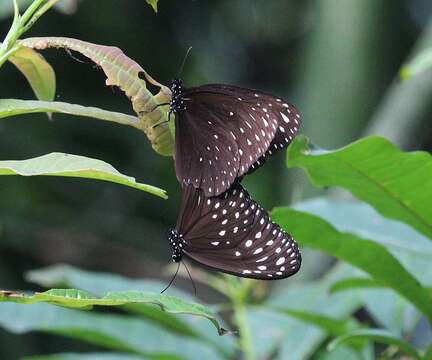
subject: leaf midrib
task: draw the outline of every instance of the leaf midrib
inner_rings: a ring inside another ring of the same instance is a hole
[[[427,236],[432,240],[432,226],[421,214],[416,211],[403,201],[403,199],[398,197],[398,196],[372,177],[368,176],[366,172],[362,171],[361,169],[357,167],[353,164],[347,161],[339,154],[335,153],[337,159],[341,161],[349,167],[371,181],[375,185],[379,188],[385,193],[392,199],[396,200],[397,203],[409,213],[419,220],[424,226],[430,230]],[[377,208],[383,215],[387,217],[387,215],[379,209]],[[399,219],[403,221],[405,220]]]

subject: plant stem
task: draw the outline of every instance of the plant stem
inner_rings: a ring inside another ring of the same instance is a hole
[[[24,13],[21,18],[21,25],[23,26],[30,20],[33,15],[46,0],[35,0],[27,9]]]
[[[234,316],[235,322],[238,328],[239,334],[239,344],[242,351],[244,355],[245,360],[256,360],[254,345],[253,347],[252,335],[248,323],[245,304],[241,300],[237,299],[233,299],[233,306]]]
[[[12,48],[4,52],[0,50],[0,67],[5,63],[7,59],[17,51],[18,51],[20,47],[16,45]]]
[[[413,76],[409,79],[401,82],[399,76],[395,79],[371,120],[365,132],[365,135],[380,135],[386,137],[403,149],[417,148],[419,143],[423,140],[429,140],[423,136],[428,135],[423,130],[422,124],[428,124],[430,119],[430,101],[432,94],[432,75],[429,71],[419,76]],[[432,21],[430,21],[423,31],[416,43],[412,52],[408,57],[407,63],[418,55],[424,49],[428,48],[432,42]]]
[[[255,360],[256,356],[252,338],[252,335],[247,318],[246,308],[246,304],[253,285],[252,281],[236,279],[230,276],[225,277],[228,288],[228,292],[232,305],[234,320],[239,332],[239,346],[244,356],[244,360]]]
[[[18,7],[16,2],[14,2],[14,16],[12,24],[2,43],[0,43],[0,55],[6,52],[11,46],[11,42],[13,43],[12,39],[13,39],[18,30],[19,26],[20,18]]]
[[[20,48],[16,46],[16,42],[21,35],[31,27],[38,18],[43,12],[37,17],[33,21],[32,17],[34,14],[46,0],[35,0],[27,9],[21,17],[19,14],[18,3],[14,0],[14,18],[11,27],[8,32],[2,44],[0,44],[0,68],[4,63],[14,52],[15,52]],[[48,10],[50,6],[48,7],[46,6],[52,2],[52,1],[42,7],[46,10],[44,12]],[[30,24],[29,20],[31,20],[31,24]]]
[[[29,30],[40,17],[59,1],[60,0],[48,0],[48,2],[41,6],[34,14],[27,23],[24,24],[21,34]]]

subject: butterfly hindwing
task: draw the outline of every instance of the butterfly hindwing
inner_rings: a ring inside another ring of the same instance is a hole
[[[220,196],[209,198],[205,197],[204,192],[190,185],[185,187],[183,191],[182,210],[178,221],[176,230],[181,236],[184,241],[183,248],[183,254],[209,268],[243,277],[268,280],[285,278],[294,274],[299,270],[301,263],[301,257],[297,244],[293,238],[270,219],[267,212],[256,203],[237,181],[226,193]]]

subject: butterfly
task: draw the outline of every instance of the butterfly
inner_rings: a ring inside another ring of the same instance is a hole
[[[194,188],[202,189],[206,197],[220,195],[230,188],[235,181],[259,168],[273,152],[288,146],[298,131],[301,124],[301,115],[295,107],[281,99],[259,91],[228,85],[212,84],[189,88],[184,87],[181,80],[175,79],[172,83],[171,89],[170,114],[175,113],[175,167],[177,177],[182,186],[191,184]]]
[[[236,181],[230,189],[221,195],[213,197],[206,197],[203,190],[194,188],[192,184],[186,185],[183,189],[180,213],[175,230],[171,230],[168,236],[172,251],[172,260],[179,263],[184,255],[208,268],[242,277],[266,280],[282,279],[294,275],[301,267],[301,255],[296,241],[277,224],[272,221],[266,211],[252,199],[246,190]]]

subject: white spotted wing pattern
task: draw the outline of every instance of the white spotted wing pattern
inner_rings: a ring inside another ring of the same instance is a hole
[[[293,105],[285,103],[282,103],[282,105],[285,109],[280,112],[281,117],[278,121],[278,127],[275,135],[270,145],[265,154],[258,159],[256,163],[252,164],[247,174],[251,173],[258,169],[259,167],[263,166],[267,159],[276,152],[282,149],[287,148],[297,134],[300,128],[301,124],[301,116],[297,109]],[[282,99],[276,99],[277,102],[282,102]]]
[[[227,192],[220,196],[208,198],[204,196],[204,192],[189,185],[184,187],[180,214],[176,228],[171,234],[171,244],[176,254],[175,262],[184,255],[211,269],[243,277],[267,280],[280,279],[288,277],[294,274],[300,269],[301,261],[301,255],[295,240],[277,224],[272,221],[266,211],[254,201],[237,181]]]
[[[262,164],[267,156],[271,155],[275,150],[285,147],[290,143],[300,127],[300,116],[295,107],[276,97],[259,91],[218,84],[205,85],[187,89],[182,87],[181,82],[178,80],[173,82],[172,90],[171,111],[176,114],[176,143],[175,162],[177,178],[182,185],[192,184],[196,188],[202,189],[206,196],[216,196],[225,192],[236,180]]]

